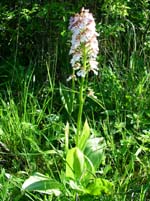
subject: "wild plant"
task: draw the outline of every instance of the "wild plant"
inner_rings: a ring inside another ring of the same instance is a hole
[[[71,48],[69,54],[73,56],[70,62],[72,67],[72,74],[68,77],[67,81],[72,81],[72,86],[71,95],[73,99],[75,98],[74,93],[75,84],[78,89],[78,113],[76,122],[74,128],[74,147],[69,141],[69,136],[70,126],[69,122],[66,123],[65,132],[65,149],[64,151],[66,155],[65,160],[65,171],[61,177],[61,183],[55,180],[39,173],[37,173],[25,181],[22,187],[22,190],[31,191],[38,191],[44,193],[51,194],[55,194],[57,197],[63,193],[67,196],[71,195],[67,189],[66,191],[68,185],[73,193],[73,197],[77,200],[80,195],[88,194],[94,196],[98,196],[103,193],[110,194],[113,188],[113,183],[103,178],[97,177],[97,171],[99,167],[103,160],[105,148],[106,144],[103,137],[91,135],[91,129],[89,126],[87,118],[83,124],[83,114],[85,101],[87,96],[90,96],[94,99],[96,99],[94,92],[88,85],[89,73],[91,73],[95,76],[98,75],[98,70],[99,72],[97,57],[99,50],[97,36],[99,35],[96,31],[96,25],[92,13],[89,13],[89,10],[82,8],[81,12],[76,14],[70,19],[69,28],[72,34],[71,44]]]

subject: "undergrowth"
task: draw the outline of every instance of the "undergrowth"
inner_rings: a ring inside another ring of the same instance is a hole
[[[103,148],[103,155],[101,163],[95,175],[113,183],[113,192],[96,196],[74,193],[65,180],[66,148],[66,136],[67,122],[69,122],[69,150],[75,146],[75,141],[76,123],[78,107],[78,88],[74,88],[74,102],[71,102],[70,96],[72,93],[71,84],[65,80],[71,71],[69,62],[68,49],[69,45],[68,40],[69,35],[67,32],[67,17],[74,12],[70,11],[64,13],[63,6],[61,5],[60,11],[64,16],[62,24],[57,21],[57,26],[55,27],[52,22],[51,26],[57,28],[55,31],[56,40],[50,37],[49,41],[41,40],[43,46],[39,52],[34,49],[38,59],[36,60],[33,54],[31,61],[26,65],[25,61],[20,62],[18,51],[23,55],[22,44],[19,45],[19,39],[12,38],[10,42],[14,40],[15,47],[10,47],[16,51],[9,57],[3,58],[0,64],[1,73],[0,76],[1,81],[0,86],[0,194],[0,200],[6,201],[11,200],[17,201],[30,200],[48,201],[52,200],[65,201],[75,200],[124,201],[128,200],[143,201],[150,200],[150,163],[149,159],[150,155],[150,94],[149,89],[150,85],[149,56],[149,26],[146,25],[146,17],[143,20],[141,30],[138,29],[130,9],[121,6],[121,1],[114,2],[116,10],[109,4],[106,10],[106,3],[101,7],[93,7],[97,17],[99,9],[104,15],[97,25],[97,29],[100,33],[99,41],[100,53],[98,58],[99,64],[99,75],[96,77],[89,73],[89,87],[93,89],[96,98],[89,96],[88,91],[83,110],[83,122],[87,119],[90,129],[91,135],[98,138],[103,138],[105,145]],[[62,183],[63,188],[62,193],[58,198],[55,194],[46,195],[38,192],[23,191],[22,186],[25,180],[35,173],[36,171]],[[38,7],[31,13],[25,13],[31,17],[34,13],[39,21],[45,14],[48,18],[48,10],[53,6],[57,9],[56,3],[50,3],[50,7],[46,4],[42,9],[41,14]],[[21,30],[25,19],[20,16],[20,33],[18,32],[21,42],[23,36]],[[10,19],[7,19],[11,24],[11,19],[16,20],[17,15],[15,10]],[[118,12],[123,9],[129,14],[123,16]],[[54,22],[60,13],[52,13]],[[142,5],[145,10],[145,17],[147,13],[146,1]],[[44,50],[47,44],[51,41],[50,49]],[[32,24],[29,18],[28,25],[31,30]],[[67,3],[67,8],[72,9],[71,4]],[[3,26],[7,20],[3,18]],[[31,56],[26,53],[26,58]],[[45,24],[47,24],[47,18],[45,18]],[[53,36],[48,34],[46,38]],[[133,6],[130,1],[129,7]],[[137,6],[134,11],[140,7]],[[30,40],[33,37],[28,36]],[[3,6],[1,9],[6,10]],[[57,37],[56,35],[62,33]]]

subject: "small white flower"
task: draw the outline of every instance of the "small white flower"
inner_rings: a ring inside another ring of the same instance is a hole
[[[75,65],[73,67],[74,70],[79,70],[81,66],[81,64],[77,62],[76,64],[75,62]]]
[[[68,82],[73,79],[77,80],[76,79],[76,75],[71,75],[65,80]]]
[[[98,68],[98,62],[94,60],[90,60],[89,62],[90,66],[90,70],[94,72],[94,74],[96,74],[97,76],[98,72],[96,71],[100,70]]]
[[[86,73],[85,70],[82,69],[77,72],[77,76],[81,77],[85,77]]]
[[[79,53],[75,53],[77,54],[74,54],[72,58],[70,64],[71,62],[72,66],[75,66],[76,62],[79,62],[81,57],[81,54]]]
[[[93,90],[94,89],[88,88],[88,95],[87,93],[88,97],[93,97],[91,98],[97,99],[97,95],[96,97]]]

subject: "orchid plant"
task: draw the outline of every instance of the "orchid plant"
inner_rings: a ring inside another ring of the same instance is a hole
[[[92,13],[89,12],[89,10],[82,8],[80,13],[75,14],[75,16],[70,18],[69,29],[72,32],[71,47],[69,54],[72,55],[71,64],[73,72],[72,73],[67,80],[68,81],[72,80],[74,85],[74,81],[77,80],[78,81],[79,93],[78,106],[79,106],[76,126],[75,141],[75,145],[73,148],[69,148],[69,123],[66,124],[65,131],[65,141],[66,163],[65,180],[65,184],[70,186],[70,187],[75,193],[76,200],[78,195],[79,194],[83,194],[100,195],[103,193],[109,194],[112,189],[112,183],[107,180],[103,178],[97,178],[96,172],[102,162],[104,158],[104,149],[106,145],[104,139],[100,137],[91,136],[91,130],[89,126],[87,119],[82,126],[82,121],[83,107],[87,96],[86,92],[88,87],[88,75],[91,70],[94,75],[98,75],[98,66],[97,57],[99,50],[97,36],[99,35],[96,31],[96,25]],[[43,193],[44,192],[48,194],[52,193],[58,196],[61,194],[63,188],[60,183],[44,176],[38,173],[25,181],[23,185],[23,190],[35,190]],[[93,91],[89,91],[89,95],[95,98]]]
[[[88,73],[92,70],[95,75],[98,75],[98,63],[96,60],[99,49],[98,46],[98,42],[97,38],[98,34],[95,27],[96,25],[92,13],[89,13],[89,10],[82,8],[81,12],[79,15],[78,13],[73,17],[70,18],[70,22],[69,27],[72,33],[71,48],[69,54],[73,55],[72,56],[71,63],[73,70],[73,74],[67,80],[74,79],[77,77],[81,77],[81,80],[79,88],[80,88],[79,93],[79,108],[77,124],[77,130],[76,143],[78,146],[79,137],[81,129],[81,121],[83,107],[86,95],[84,98],[83,91],[84,93],[85,82],[88,77]]]
[[[73,56],[70,62],[73,70],[73,74],[68,78],[68,82],[71,79],[78,80],[79,86],[79,100],[78,98],[79,105],[76,134],[75,143],[76,146],[72,148],[67,151],[66,164],[66,177],[69,178],[69,183],[72,188],[79,191],[83,193],[88,193],[94,195],[99,195],[103,192],[107,192],[109,188],[106,187],[111,187],[111,183],[106,180],[98,178],[96,180],[96,171],[103,159],[105,143],[103,137],[94,137],[90,135],[90,128],[87,121],[87,119],[82,127],[82,116],[84,103],[87,96],[86,92],[88,87],[88,74],[92,71],[94,75],[98,75],[98,66],[97,57],[99,50],[97,36],[99,35],[96,31],[96,26],[94,18],[91,12],[90,14],[89,11],[90,10],[82,8],[81,13],[77,13],[74,17],[71,17],[69,27],[72,33],[71,48],[69,54]],[[92,89],[89,94],[91,97],[96,98]]]

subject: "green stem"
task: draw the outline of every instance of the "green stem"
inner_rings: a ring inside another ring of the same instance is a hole
[[[84,94],[84,93],[85,77],[81,77],[80,87],[79,92],[79,109],[78,114],[77,125],[77,129],[76,142],[76,146],[78,146],[79,142],[79,137],[81,133],[82,121],[82,117],[84,102],[85,101]],[[86,62],[87,58],[86,49],[87,48],[83,47],[83,68],[85,71],[86,73]]]
[[[83,91],[84,89],[84,77],[80,78],[83,79],[81,81],[79,95],[79,109],[78,113],[77,126],[77,133],[76,144],[78,147],[80,132],[81,132],[82,120],[83,107],[84,103]]]
[[[71,96],[72,100],[71,98],[72,104],[71,113],[72,113],[74,106],[75,90],[75,81],[74,74],[75,76],[75,71],[73,69],[73,73],[72,84],[72,98]]]

